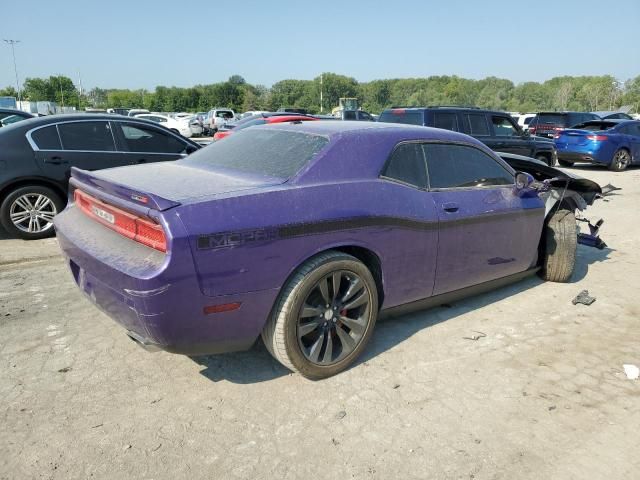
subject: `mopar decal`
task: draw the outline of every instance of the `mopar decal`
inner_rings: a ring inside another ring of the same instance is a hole
[[[255,230],[249,230],[233,232],[224,232],[206,235],[202,235],[198,237],[198,250],[226,248],[245,245],[257,242],[269,241],[277,238],[277,234],[275,230],[271,229],[257,229]]]

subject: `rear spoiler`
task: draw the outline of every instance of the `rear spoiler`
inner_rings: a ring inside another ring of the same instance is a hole
[[[99,193],[125,201],[130,204],[132,203],[139,207],[163,211],[180,205],[180,203],[162,197],[151,193],[138,191],[121,184],[110,181],[102,180],[99,176],[91,172],[74,167],[71,167],[71,173],[70,184],[74,187],[85,191],[91,194]]]

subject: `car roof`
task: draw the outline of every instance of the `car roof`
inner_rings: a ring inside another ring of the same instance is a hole
[[[376,122],[342,121],[319,120],[307,122],[286,122],[273,125],[267,128],[295,131],[308,134],[332,137],[352,137],[357,136],[374,138],[379,135],[383,134],[397,137],[398,141],[409,138],[454,141],[483,145],[482,143],[470,136],[453,131],[428,127],[403,124]],[[259,126],[257,128],[265,128]]]
[[[18,115],[22,115],[33,116],[33,114],[18,109],[10,108],[0,108],[0,113],[8,113]]]
[[[448,110],[453,111],[463,111],[477,113],[495,113],[508,115],[510,113],[499,110],[484,109],[482,108],[471,106],[459,106],[439,105],[434,106],[395,106],[385,109],[382,113],[397,110],[422,111],[432,110],[435,111],[444,111]]]

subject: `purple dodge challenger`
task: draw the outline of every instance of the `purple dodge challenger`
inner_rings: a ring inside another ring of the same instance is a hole
[[[99,308],[125,327],[128,336],[145,348],[194,355],[248,349],[260,335],[277,361],[309,378],[324,378],[347,368],[366,347],[378,316],[442,303],[512,282],[539,271],[547,280],[567,281],[572,274],[577,244],[575,211],[585,209],[601,191],[599,185],[517,156],[500,157],[470,136],[440,129],[359,122],[310,122],[246,129],[178,161],[93,171],[72,170],[69,207],[54,219],[58,238],[76,283]],[[583,243],[601,243],[596,234],[582,238]],[[507,159],[525,166],[517,174]]]

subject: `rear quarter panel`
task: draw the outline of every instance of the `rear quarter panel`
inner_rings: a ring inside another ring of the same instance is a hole
[[[234,294],[282,287],[289,275],[307,259],[319,252],[341,246],[357,246],[366,248],[377,255],[382,265],[386,307],[426,297],[432,292],[437,244],[436,214],[434,204],[427,193],[379,179],[365,181],[298,187],[289,186],[259,194],[234,197],[177,208],[174,214],[179,216],[188,232],[200,286],[204,294],[213,296]],[[414,225],[402,223],[401,219],[412,219],[420,223]]]

